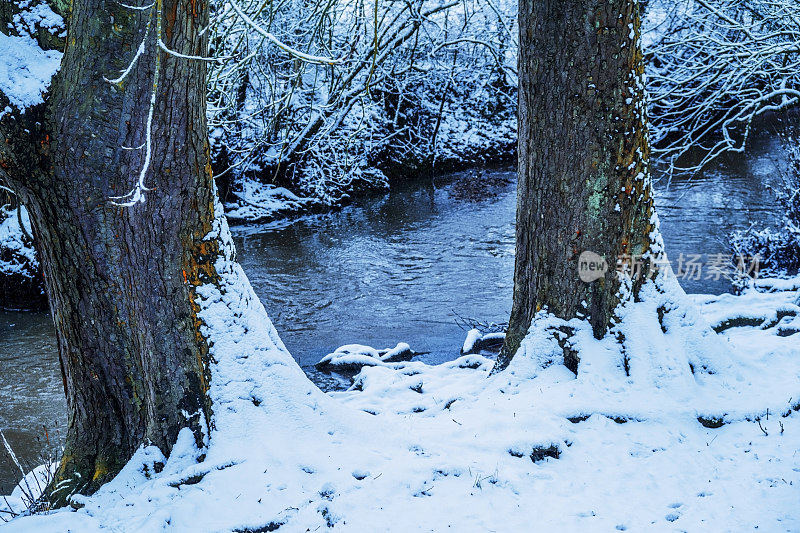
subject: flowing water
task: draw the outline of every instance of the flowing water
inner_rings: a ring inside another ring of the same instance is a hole
[[[465,334],[456,322],[458,316],[498,322],[507,321],[511,304],[516,194],[512,170],[487,170],[476,177],[472,171],[406,187],[382,197],[361,200],[339,211],[285,222],[233,228],[240,261],[290,351],[311,376],[323,389],[338,385],[341,379],[316,373],[311,365],[342,344],[357,343],[383,348],[402,341],[427,354],[420,359],[437,363],[457,356]],[[657,180],[656,189],[662,230],[673,266],[680,254],[709,256],[727,252],[725,240],[730,230],[747,228],[750,223],[774,224],[780,216],[774,193],[766,186],[779,184],[783,153],[776,138],[766,137],[756,142],[747,157],[733,157],[689,181]],[[63,439],[66,409],[51,322],[46,313],[0,312],[0,427],[24,463],[35,464],[43,451],[54,449]],[[703,272],[698,280],[681,280],[687,292],[726,292],[730,283]],[[4,451],[0,450],[0,495],[11,488],[20,475]]]

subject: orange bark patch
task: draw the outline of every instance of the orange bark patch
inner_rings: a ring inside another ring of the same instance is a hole
[[[171,39],[177,15],[177,10],[178,4],[177,2],[173,4],[173,8],[170,13],[169,11],[166,17],[167,21],[166,32],[167,39]]]
[[[211,224],[207,223],[192,240],[192,243],[188,247],[190,251],[182,273],[184,280],[189,286],[189,300],[195,340],[199,349],[197,353],[197,363],[200,370],[201,388],[204,394],[208,392],[210,379],[209,358],[209,348],[207,340],[202,334],[203,323],[199,316],[200,306],[196,301],[197,297],[196,288],[207,283],[216,283],[220,280],[215,267],[215,262],[221,253],[218,239],[204,240],[199,236],[207,234],[211,229]]]

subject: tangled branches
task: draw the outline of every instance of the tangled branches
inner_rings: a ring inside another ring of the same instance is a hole
[[[725,152],[744,152],[756,118],[770,111],[782,111],[797,105],[800,99],[800,5],[793,0],[684,0],[668,4],[652,2],[651,10],[662,10],[661,17],[669,20],[651,48],[650,90],[652,99],[655,153],[665,158],[676,169],[696,171]],[[684,157],[697,148],[702,152],[699,158]]]
[[[271,177],[319,198],[353,187],[353,181],[386,182],[374,162],[391,146],[391,157],[399,160],[423,158],[435,149],[436,138],[446,126],[440,122],[448,96],[467,87],[479,98],[496,91],[492,83],[512,87],[516,84],[516,49],[515,6],[498,6],[494,0],[327,0],[319,3],[306,0],[249,0],[241,4],[218,0],[209,29],[214,56],[233,58],[210,66],[209,121],[215,158],[223,171]],[[268,46],[273,39],[284,46]]]

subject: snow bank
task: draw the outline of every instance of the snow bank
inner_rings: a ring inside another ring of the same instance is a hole
[[[363,368],[350,391],[322,394],[304,375],[289,355],[234,257],[227,226],[221,219],[214,230],[227,245],[216,267],[225,280],[221,287],[202,287],[200,315],[211,343],[214,425],[206,450],[197,450],[188,435],[182,436],[169,460],[152,448],[141,449],[119,476],[92,497],[78,499],[83,509],[14,520],[7,531],[121,530],[150,531],[388,531],[528,531],[533,521],[541,531],[648,530],[799,530],[796,487],[800,480],[800,416],[800,360],[796,337],[781,337],[775,327],[735,326],[715,335],[705,315],[720,321],[755,306],[777,309],[796,298],[795,292],[747,293],[740,296],[690,298],[668,282],[645,286],[642,301],[629,303],[612,335],[597,341],[586,323],[579,320],[565,322],[540,313],[508,371],[488,378],[493,362],[477,354],[433,367],[416,361]],[[564,326],[573,332],[560,339],[581,354],[577,376],[560,364],[563,352],[552,331]]]

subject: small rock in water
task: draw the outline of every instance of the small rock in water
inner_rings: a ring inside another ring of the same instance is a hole
[[[468,332],[460,353],[465,355],[470,354],[478,354],[483,351],[494,352],[498,352],[502,345],[505,339],[505,333],[501,332],[496,332],[483,334],[477,329],[472,329]]]
[[[329,371],[334,370],[344,372],[358,372],[363,366],[380,366],[385,364],[408,361],[424,352],[414,352],[408,344],[400,342],[395,347],[378,350],[370,346],[355,344],[344,345],[322,358],[315,366],[319,370]]]
[[[382,362],[388,363],[395,362],[402,362],[411,360],[417,353],[413,351],[407,343],[399,342],[394,348],[381,350],[379,352],[379,356]]]

